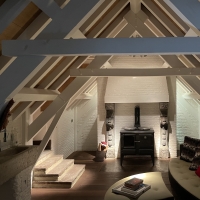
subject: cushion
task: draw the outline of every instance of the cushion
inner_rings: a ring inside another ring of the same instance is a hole
[[[200,139],[194,138],[187,136],[185,136],[184,141],[184,142],[183,146],[187,147],[195,151],[195,149],[199,147],[200,149]]]
[[[200,165],[196,171],[195,170],[196,175],[200,177]]]
[[[200,148],[200,139],[193,138],[188,136],[185,136],[183,145],[182,150],[180,157],[181,160],[184,160],[188,162],[192,162],[195,155],[195,150],[196,148]]]
[[[196,148],[195,153],[195,155],[189,168],[191,170],[197,170],[200,165],[200,148]]]
[[[192,162],[193,159],[195,155],[195,151],[187,147],[183,146],[180,158],[182,160],[184,160],[188,162]]]

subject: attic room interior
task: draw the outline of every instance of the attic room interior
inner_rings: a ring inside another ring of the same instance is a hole
[[[58,0],[0,0],[0,131],[0,195],[2,199],[15,200],[88,199],[104,200],[131,199],[125,195],[117,195],[111,189],[134,177],[141,179],[152,187],[139,196],[138,200],[173,199],[200,199],[200,141],[200,21],[200,0]]]

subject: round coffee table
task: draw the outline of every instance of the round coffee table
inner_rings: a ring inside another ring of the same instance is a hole
[[[143,179],[143,183],[150,185],[151,185],[151,188],[140,196],[138,199],[139,200],[174,200],[174,198],[170,191],[168,189],[163,181],[162,176],[160,172],[148,172],[150,173],[145,173],[133,175],[125,178],[118,181],[109,188],[106,193],[104,197],[104,200],[127,200],[131,198],[118,194],[112,193],[112,189],[122,184],[126,181],[134,177],[140,178]]]

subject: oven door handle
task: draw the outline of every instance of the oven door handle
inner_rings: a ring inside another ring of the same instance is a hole
[[[135,143],[139,143],[141,141],[135,141]]]

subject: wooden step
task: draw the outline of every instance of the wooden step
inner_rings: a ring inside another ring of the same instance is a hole
[[[48,172],[49,173],[43,174],[43,173],[41,174],[39,170],[39,173],[35,172],[34,171],[34,175],[33,180],[38,181],[57,181],[63,177],[66,173],[74,164],[74,159],[66,159],[62,160],[58,165]]]
[[[51,150],[44,150],[41,154],[37,162],[37,165],[41,163],[45,160],[51,156],[53,156],[53,151]]]
[[[54,155],[46,159],[42,162],[38,164],[36,164],[36,166],[34,168],[34,175],[37,174],[37,175],[39,174],[43,175],[41,174],[45,174],[49,172],[50,171],[60,163],[62,162],[63,158],[63,156],[61,155]]]
[[[72,188],[73,186],[85,170],[85,165],[78,164],[80,165],[75,165],[68,170],[64,176],[63,176],[61,180],[57,181],[33,181],[33,187],[36,188]]]

